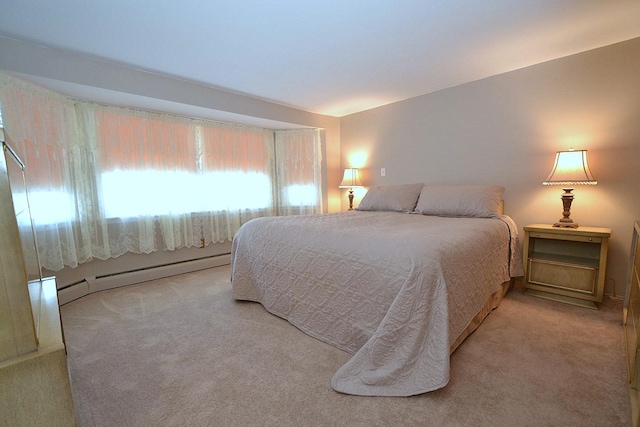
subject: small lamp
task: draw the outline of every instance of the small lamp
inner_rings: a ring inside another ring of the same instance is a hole
[[[349,188],[349,192],[348,196],[349,200],[349,211],[353,210],[353,199],[354,197],[353,192],[353,188],[362,186],[360,179],[359,172],[358,168],[345,168],[344,175],[342,181],[339,186],[339,188]]]
[[[561,198],[563,205],[563,217],[553,227],[578,228],[578,224],[574,222],[570,217],[570,208],[574,197],[571,192],[574,185],[593,185],[597,184],[588,166],[587,155],[587,150],[575,150],[572,148],[568,151],[558,151],[552,171],[542,185],[563,185],[564,194],[562,194]]]

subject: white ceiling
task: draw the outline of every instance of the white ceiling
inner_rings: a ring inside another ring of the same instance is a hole
[[[640,0],[225,0],[116,0],[104,1],[34,0],[0,0],[0,35],[73,52],[160,74],[191,81],[309,111],[338,117],[629,39],[640,37]]]

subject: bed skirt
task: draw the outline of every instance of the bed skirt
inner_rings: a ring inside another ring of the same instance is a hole
[[[489,313],[499,306],[504,297],[513,286],[515,279],[512,277],[510,281],[503,282],[499,289],[489,297],[482,308],[457,338],[454,342],[450,343],[450,354],[452,354],[468,336],[472,334],[480,325]]]

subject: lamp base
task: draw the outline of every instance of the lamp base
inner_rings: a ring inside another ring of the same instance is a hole
[[[576,223],[572,222],[569,223],[565,222],[558,222],[554,224],[553,223],[553,227],[567,228],[577,228],[580,226]]]
[[[573,221],[570,217],[570,210],[574,195],[570,192],[574,189],[570,188],[563,188],[564,194],[562,194],[561,198],[563,205],[563,217],[558,222],[553,225],[554,227],[571,228],[578,228],[579,226],[578,224],[573,222]]]

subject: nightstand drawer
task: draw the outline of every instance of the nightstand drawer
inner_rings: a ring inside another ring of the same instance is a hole
[[[595,295],[598,276],[598,269],[592,267],[568,264],[541,259],[529,259],[527,271],[528,273],[527,282],[531,284],[544,286],[557,289],[561,289],[588,295]]]
[[[543,239],[552,239],[566,241],[584,242],[591,243],[601,243],[602,241],[601,237],[590,236],[568,235],[563,235],[555,233],[535,232],[531,232],[530,235],[531,237]]]

